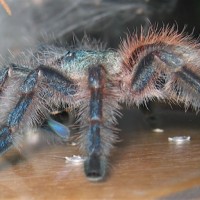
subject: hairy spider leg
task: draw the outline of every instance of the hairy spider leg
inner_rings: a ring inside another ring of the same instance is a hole
[[[6,123],[2,128],[0,132],[0,153],[4,152],[12,145],[13,141],[13,133],[18,131],[20,125],[23,123],[22,127],[26,127],[27,124],[32,124],[32,121],[38,117],[38,112],[32,112],[31,106],[34,102],[34,106],[40,102],[37,102],[38,99],[36,98],[36,103],[34,97],[40,93],[42,93],[46,98],[50,98],[52,100],[54,94],[46,89],[48,88],[37,89],[40,88],[36,86],[41,83],[41,81],[48,84],[52,90],[68,98],[64,99],[65,103],[68,99],[70,104],[69,97],[73,96],[76,92],[76,87],[73,82],[56,71],[45,66],[40,66],[29,73],[27,77],[24,81],[19,90],[21,96],[17,104],[14,108],[9,114]],[[47,105],[39,104],[41,105],[36,105],[42,109]],[[29,111],[29,115],[25,114]]]
[[[171,99],[184,104],[187,109],[190,105],[197,111],[198,111],[200,106],[200,70],[199,61],[198,63],[200,53],[199,49],[195,49],[191,49],[191,58],[192,56],[194,61],[192,62],[189,61],[188,58],[183,55],[180,56],[180,53],[175,50],[171,56],[170,53],[166,52],[160,52],[156,53],[156,56],[170,68],[170,72],[168,78],[165,85],[163,89],[165,94],[171,98]],[[180,48],[183,52],[187,50],[182,47]],[[195,50],[196,53],[197,51],[196,55],[192,53]],[[179,62],[174,62],[177,61]]]
[[[149,45],[143,46],[143,48],[137,49],[137,53],[133,51],[129,59],[130,59],[129,65],[131,65],[131,62],[135,62],[134,59],[137,59],[137,64],[133,65],[132,72],[130,80],[131,92],[133,97],[130,101],[134,102],[138,105],[149,100],[154,98],[171,100],[180,103],[180,102],[184,104],[186,108],[191,105],[195,110],[199,111],[200,99],[200,68],[198,64],[200,52],[198,46],[193,45],[188,42],[188,44],[182,44],[181,41],[177,41],[176,40],[177,44],[169,44],[162,42],[156,43],[156,42]]]
[[[12,73],[12,72],[19,73],[23,74],[24,75],[28,72],[30,72],[30,69],[26,68],[22,66],[19,66],[15,64],[11,63],[10,65],[9,63],[9,67],[5,67],[0,73],[0,96],[1,94],[1,93],[7,80],[8,80]],[[5,127],[0,130],[0,153],[2,153],[6,151],[12,146],[12,142],[13,138],[10,131],[8,127]]]
[[[148,87],[149,84],[152,80],[155,74],[156,70],[153,66],[154,56],[151,52],[150,54],[146,55],[139,63],[137,67],[137,69],[134,74],[131,81],[132,90],[137,93],[139,93],[144,90],[144,89]]]
[[[89,156],[85,163],[85,172],[87,177],[90,178],[100,178],[105,175],[101,174],[104,173],[104,166],[102,166],[101,155],[100,150],[101,152],[101,138],[100,136],[102,120],[102,108],[103,104],[102,100],[103,96],[103,89],[104,85],[103,81],[102,72],[103,68],[99,64],[98,66],[94,66],[89,68],[88,73],[89,74],[88,79],[88,84],[90,91],[90,95],[89,114],[90,122],[89,129],[87,133],[88,135],[88,143],[87,152]]]
[[[86,135],[84,136],[84,140],[81,145],[84,145],[86,148],[86,152],[88,156],[84,164],[85,173],[88,179],[94,181],[98,181],[104,178],[107,171],[107,158],[109,155],[111,147],[112,149],[112,144],[116,141],[116,137],[114,133],[113,125],[115,122],[115,112],[117,109],[117,105],[113,104],[112,100],[115,98],[112,94],[112,89],[105,86],[108,81],[106,73],[107,73],[103,65],[97,64],[98,65],[93,65],[88,68],[88,81],[87,83],[90,94],[88,110],[88,123],[83,125],[87,127],[87,131],[85,128],[83,131],[86,131]],[[83,111],[86,112],[86,110]]]

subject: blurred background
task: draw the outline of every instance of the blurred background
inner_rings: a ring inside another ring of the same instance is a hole
[[[139,32],[141,25],[146,31],[152,23],[161,27],[167,24],[171,26],[175,24],[180,32],[185,28],[185,32],[191,34],[198,39],[200,31],[200,26],[198,22],[200,21],[200,1],[196,0],[115,0],[28,0],[4,0],[11,10],[11,16],[0,3],[0,55],[3,61],[7,60],[11,54],[15,55],[27,48],[33,48],[41,43],[46,42],[50,44],[60,42],[64,45],[73,43],[75,37],[80,40],[87,34],[90,37],[106,43],[108,48],[117,48],[122,40],[126,35]],[[147,119],[152,127],[160,126],[153,114],[144,108],[143,110],[147,117]],[[155,111],[155,106],[151,104],[147,107]],[[180,109],[178,106],[176,109]]]
[[[200,2],[197,0],[186,1],[188,0],[55,0],[5,0],[13,14],[10,17],[1,4],[0,9],[0,55],[5,58],[9,54],[9,50],[14,54],[20,50],[34,46],[47,39],[49,44],[57,40],[62,41],[63,44],[72,42],[74,36],[80,39],[86,34],[107,44],[108,47],[117,48],[122,38],[126,37],[126,32],[131,33],[142,25],[146,30],[152,24],[158,23],[160,27],[164,24],[176,24],[181,31],[185,25],[187,26],[186,31],[190,33],[192,32],[196,38],[199,34],[200,26],[198,22],[200,18]]]

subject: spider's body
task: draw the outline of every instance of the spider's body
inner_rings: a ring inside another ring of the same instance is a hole
[[[119,103],[135,104],[139,106],[154,98],[163,99],[184,103],[186,107],[191,106],[198,111],[200,104],[200,76],[199,57],[200,53],[199,46],[196,42],[191,40],[172,30],[164,29],[157,33],[151,28],[145,38],[142,33],[139,38],[134,37],[124,42],[120,50],[116,51],[97,49],[80,49],[66,50],[62,48],[43,47],[31,57],[31,59],[25,63],[10,64],[2,69],[0,76],[0,105],[1,115],[0,122],[1,126],[0,137],[0,152],[3,152],[15,143],[16,132],[24,132],[32,127],[40,127],[48,115],[66,106],[71,109],[77,108],[77,117],[80,127],[80,148],[85,152],[88,157],[85,163],[85,173],[88,178],[94,180],[100,180],[105,176],[107,165],[107,158],[116,139],[115,129],[116,117],[119,113]],[[53,122],[53,129],[57,132],[61,131],[61,125]]]

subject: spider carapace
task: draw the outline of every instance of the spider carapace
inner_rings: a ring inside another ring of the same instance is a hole
[[[101,180],[105,177],[108,166],[108,158],[113,145],[116,141],[117,137],[115,125],[117,123],[116,118],[120,113],[120,104],[123,103],[130,105],[141,105],[153,99],[163,100],[167,100],[178,103],[183,103],[186,107],[191,106],[198,112],[200,105],[200,50],[198,42],[178,32],[172,28],[164,28],[157,30],[152,27],[145,35],[142,30],[140,35],[129,37],[121,45],[117,51],[95,47],[82,46],[78,48],[68,49],[50,46],[42,46],[34,53],[30,53],[31,55],[11,63],[6,64],[0,71],[0,122],[1,126],[0,135],[0,152],[2,153],[18,143],[18,135],[25,134],[29,129],[41,127],[44,121],[53,113],[61,108],[75,111],[76,116],[79,127],[79,140],[80,150],[86,154],[87,158],[84,164],[84,170],[87,178],[94,181]],[[68,136],[68,128],[63,126],[55,121],[51,121],[50,125],[54,131],[60,135],[64,135]]]

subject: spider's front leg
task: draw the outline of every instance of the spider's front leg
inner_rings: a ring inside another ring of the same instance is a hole
[[[44,66],[40,66],[29,73],[26,78],[20,86],[19,91],[19,99],[16,105],[12,108],[7,117],[4,124],[0,132],[0,153],[3,153],[5,151],[13,144],[15,136],[14,133],[20,130],[25,130],[34,126],[40,126],[43,121],[48,114],[51,110],[52,103],[59,106],[62,102],[72,105],[72,97],[76,92],[76,85],[68,78],[62,75],[58,72],[52,68]]]
[[[84,164],[85,173],[88,178],[93,181],[103,180],[107,171],[108,164],[107,163],[107,157],[109,156],[112,145],[115,141],[116,137],[113,133],[113,125],[115,122],[115,117],[118,106],[114,100],[115,98],[112,87],[108,87],[107,73],[105,69],[102,65],[96,64],[98,65],[93,65],[88,68],[88,72],[87,89],[89,93],[85,98],[85,102],[80,112],[80,121],[82,130],[81,147],[86,153],[88,157]]]

